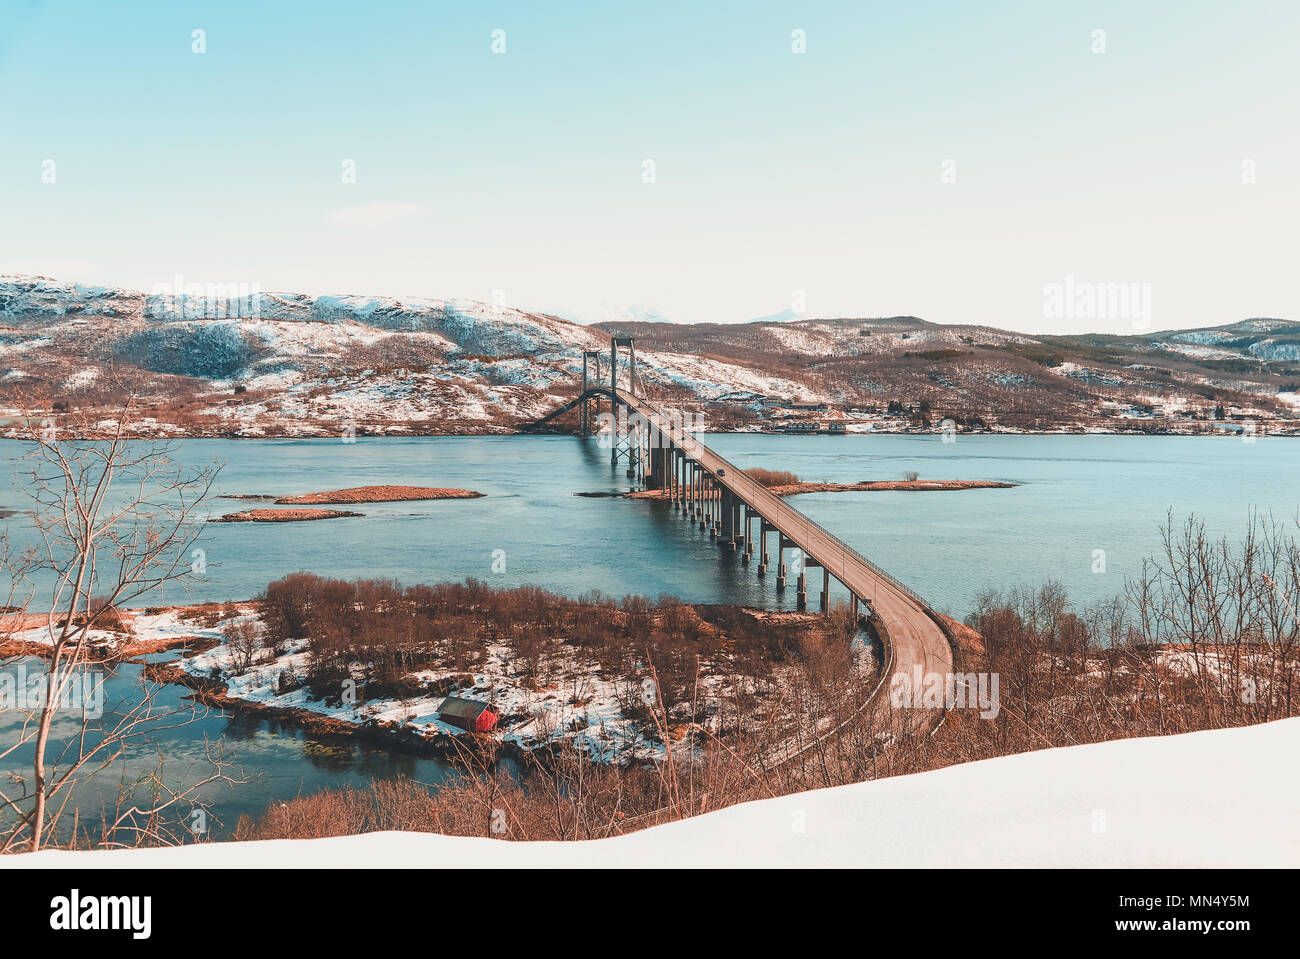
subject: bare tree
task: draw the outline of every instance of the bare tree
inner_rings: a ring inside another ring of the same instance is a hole
[[[57,713],[76,699],[74,688],[85,680],[86,664],[121,643],[121,637],[105,632],[119,619],[119,610],[145,594],[173,583],[183,587],[203,571],[202,553],[194,549],[203,521],[198,512],[220,467],[217,463],[192,469],[179,464],[166,444],[131,439],[134,399],[129,397],[113,421],[79,425],[80,435],[94,438],[63,440],[50,420],[30,427],[31,449],[23,461],[19,479],[35,504],[32,523],[35,544],[28,562],[10,568],[10,581],[29,575],[42,593],[48,588],[48,607],[36,628],[48,652],[40,702],[35,704],[17,739],[0,758],[28,742],[33,744],[32,776],[17,796],[0,795],[0,811],[15,813],[17,819],[0,831],[0,851],[42,848],[50,821],[57,822],[78,785],[122,756],[130,743],[196,719],[196,711],[161,710],[152,688],[144,688],[139,701],[97,717],[81,701],[78,732],[52,751],[52,730]],[[159,778],[146,805],[130,803],[112,824],[158,838],[148,823],[203,785],[226,778],[220,758],[212,756],[211,774],[182,791],[163,787]]]
[[[226,624],[222,630],[223,637],[225,644],[230,651],[236,668],[245,671],[251,668],[261,645],[259,631],[256,623],[250,620],[236,619]]]

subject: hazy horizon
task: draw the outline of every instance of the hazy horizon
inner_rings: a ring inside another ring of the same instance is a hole
[[[0,155],[0,270],[147,291],[179,274],[196,283],[247,283],[267,291],[478,299],[588,322],[622,322],[633,312],[675,323],[741,322],[793,312],[815,318],[918,316],[935,323],[991,326],[1032,335],[1151,332],[1230,324],[1247,318],[1300,316],[1300,294],[1288,280],[1298,245],[1286,230],[1300,208],[1300,143],[1289,121],[1300,85],[1288,41],[1300,28],[1300,10],[1247,2],[1226,10],[1208,2],[1099,3],[1086,12],[1013,1],[977,8],[935,0],[903,9],[768,2],[710,9],[670,2],[643,11],[578,2],[556,10],[505,2],[482,10],[397,2],[358,20],[354,6],[323,2],[307,13],[245,1],[116,6],[53,0],[6,4],[0,50],[6,148]],[[1132,288],[1131,307],[1053,306],[1052,287]]]
[[[662,317],[638,316],[611,318],[567,316],[556,310],[519,304],[503,304],[506,308],[553,316],[582,325],[625,323],[663,323],[676,326],[706,325],[713,323],[736,326],[764,322],[847,322],[865,320],[911,319],[941,326],[981,326],[1006,332],[1035,336],[1096,334],[1113,335],[1145,335],[1199,329],[1211,329],[1254,320],[1296,322],[1286,317],[1244,316],[1220,322],[1187,327],[1154,326],[1143,330],[1109,332],[1085,327],[1036,333],[1010,326],[999,326],[962,321],[940,321],[910,313],[873,315],[862,312],[838,315],[783,315],[777,314],[727,322],[706,320],[685,321]],[[486,301],[471,297],[445,297],[425,295],[377,294],[336,290],[275,290],[258,288],[255,292],[269,294],[298,294],[316,297],[392,298],[399,301],[436,300],[471,300],[489,305]],[[153,291],[119,284],[89,282],[41,273],[0,273],[0,278],[42,278],[58,284],[90,289],[110,288],[152,295]],[[164,284],[170,292],[176,285]]]

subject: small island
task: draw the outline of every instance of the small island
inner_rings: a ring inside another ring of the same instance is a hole
[[[804,482],[769,487],[774,494],[785,496],[816,492],[866,491],[949,491],[1012,488],[1019,484],[1005,482],[973,480],[918,480],[864,481],[856,483]]]
[[[806,493],[825,492],[876,491],[950,491],[1013,488],[1019,484],[1009,482],[974,480],[921,480],[911,473],[901,480],[862,481],[855,483],[820,482],[804,482],[791,472],[759,469],[746,470],[748,475],[770,490],[774,494],[782,497]],[[623,496],[636,499],[668,499],[669,491],[660,489],[630,491]]]
[[[280,497],[274,501],[279,505],[303,505],[354,504],[422,500],[463,499],[483,497],[481,492],[462,489],[391,485],[371,485],[331,491]]]
[[[214,523],[256,522],[261,523],[296,522],[351,517],[360,517],[365,514],[351,511],[320,509],[289,509],[261,508],[232,513],[208,520]]]

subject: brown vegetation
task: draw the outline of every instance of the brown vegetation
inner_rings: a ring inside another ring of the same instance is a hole
[[[265,523],[291,522],[321,520],[336,518],[360,517],[365,514],[352,511],[317,509],[289,509],[264,508],[241,511],[208,520],[214,523],[256,522]]]
[[[539,691],[556,683],[560,665],[577,658],[601,676],[618,682],[624,714],[652,724],[642,687],[651,669],[656,675],[657,692],[674,722],[697,722],[718,714],[715,707],[699,700],[697,685],[702,675],[742,678],[751,693],[778,689],[776,670],[808,658],[808,652],[838,640],[842,649],[849,624],[844,613],[829,620],[810,615],[762,616],[731,606],[694,607],[667,596],[655,601],[633,596],[617,601],[592,593],[577,601],[530,586],[499,590],[472,579],[464,583],[405,587],[387,580],[349,582],[299,572],[271,583],[259,599],[264,627],[261,641],[268,647],[284,650],[292,640],[308,640],[307,674],[300,678],[319,699],[335,702],[345,680],[354,679],[363,698],[396,698],[431,694],[431,684],[411,675],[428,669],[470,673],[482,665],[490,647],[501,646],[524,686]]]
[[[793,472],[781,470],[772,470],[760,468],[752,468],[745,471],[753,480],[766,487],[775,487],[794,486],[800,483],[799,477]]]
[[[483,496],[480,492],[460,489],[407,486],[391,486],[375,485],[276,498],[277,505],[355,504],[399,501],[476,498]]]
[[[951,708],[933,734],[915,734],[910,724],[862,710],[836,689],[845,664],[834,646],[804,654],[783,701],[806,715],[828,715],[836,734],[823,736],[814,722],[804,727],[809,736],[792,761],[769,762],[760,725],[769,704],[738,696],[727,718],[742,733],[725,741],[707,736],[649,768],[599,766],[568,750],[535,759],[521,781],[485,764],[434,791],[410,782],[376,783],[368,790],[325,792],[290,802],[239,824],[238,838],[283,838],[343,834],[372,829],[408,829],[525,840],[563,840],[611,835],[757,798],[911,772],[1035,749],[1251,724],[1300,714],[1300,629],[1295,598],[1300,596],[1300,546],[1273,523],[1256,523],[1241,547],[1207,540],[1203,527],[1192,519],[1180,533],[1167,528],[1163,554],[1152,560],[1124,599],[1079,609],[1054,584],[985,595],[961,631],[960,673],[999,676],[998,712],[983,718],[976,709]],[[671,711],[658,702],[649,707],[655,721],[667,726]]]

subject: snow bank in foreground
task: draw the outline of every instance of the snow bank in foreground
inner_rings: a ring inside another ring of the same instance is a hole
[[[300,865],[336,868],[345,866],[550,865],[971,865],[1300,866],[1300,771],[1293,760],[1300,749],[1300,718],[1255,727],[1107,743],[1011,756],[925,773],[751,803],[618,838],[584,843],[523,843],[399,833],[296,842],[282,841],[121,852],[52,852],[4,858],[4,865],[71,866],[189,866]]]

